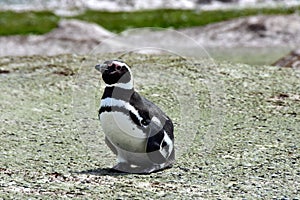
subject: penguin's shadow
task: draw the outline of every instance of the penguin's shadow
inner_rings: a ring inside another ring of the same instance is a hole
[[[99,168],[97,169],[86,170],[84,171],[78,172],[74,172],[72,173],[83,174],[93,175],[102,176],[118,176],[135,175],[149,175],[153,173],[161,172],[162,171],[166,169],[161,169],[154,171],[150,173],[145,173],[127,172],[121,171],[111,168]],[[168,167],[167,169],[171,168],[172,167]]]
[[[74,173],[81,174],[95,175],[100,176],[121,176],[130,175],[130,173],[126,172],[119,171],[112,168],[97,168],[99,169],[94,169],[86,170],[78,172],[76,172]]]

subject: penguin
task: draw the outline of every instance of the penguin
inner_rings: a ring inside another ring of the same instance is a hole
[[[175,160],[174,133],[173,135],[174,127],[172,121],[160,108],[137,92],[134,88],[134,84],[132,72],[130,68],[125,62],[118,60],[108,60],[102,64],[98,64],[94,67],[102,73],[102,78],[106,85],[102,96],[98,115],[105,137],[105,142],[110,149],[117,157],[117,164],[112,169],[118,171],[130,173],[136,173],[147,174],[169,168],[174,164]]]

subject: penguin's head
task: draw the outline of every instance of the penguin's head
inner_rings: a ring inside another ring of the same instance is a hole
[[[132,87],[133,82],[130,68],[129,67],[125,62],[117,60],[108,60],[110,61],[106,61],[102,64],[99,64],[95,66],[96,69],[101,72],[103,81],[108,85],[111,86],[115,86]]]

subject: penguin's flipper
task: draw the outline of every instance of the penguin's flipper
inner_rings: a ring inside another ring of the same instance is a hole
[[[148,138],[147,142],[146,151],[147,154],[150,160],[156,164],[161,164],[165,162],[166,162],[166,156],[165,158],[161,151],[164,135],[163,131],[159,131],[159,132]]]
[[[165,164],[166,166],[174,162],[175,158],[174,143],[173,128],[173,124],[171,120],[166,116],[160,119],[154,116],[151,120],[151,122],[148,127],[148,137],[146,145],[146,151],[148,156],[150,160],[156,164]]]
[[[161,164],[169,162],[172,163],[175,158],[175,156],[173,142],[168,135],[165,130],[157,126],[152,125],[150,128],[150,132],[146,145],[146,151],[149,158],[153,163],[157,164]]]

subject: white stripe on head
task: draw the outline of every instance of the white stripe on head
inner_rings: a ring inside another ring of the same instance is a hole
[[[130,73],[130,81],[126,83],[120,83],[110,84],[106,84],[107,87],[117,87],[125,89],[133,89],[134,84],[133,83],[133,76],[130,68],[126,63],[115,60],[111,63],[113,63],[120,66],[125,66],[128,70],[129,75]]]
[[[117,60],[113,60],[112,63],[113,63],[120,66],[127,66],[129,68],[127,64],[123,62],[121,62]]]

